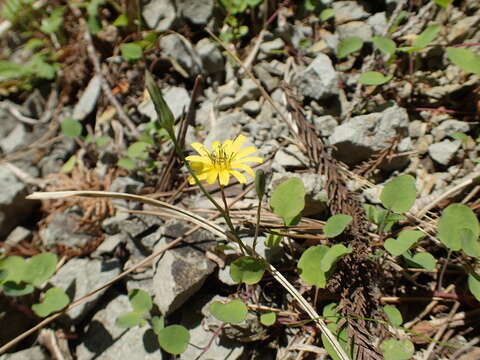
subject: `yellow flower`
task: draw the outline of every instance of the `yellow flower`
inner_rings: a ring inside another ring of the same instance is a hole
[[[240,183],[246,183],[247,179],[239,170],[243,170],[253,178],[255,174],[251,167],[245,164],[247,162],[263,163],[263,158],[247,156],[257,151],[256,146],[251,146],[241,149],[246,140],[246,136],[240,135],[234,140],[225,140],[222,145],[219,141],[212,142],[212,150],[208,150],[205,146],[199,143],[191,143],[192,147],[201,155],[193,155],[186,157],[199,180],[206,180],[208,184],[213,184],[218,177],[220,185],[228,185],[230,179],[230,175],[234,176]],[[190,185],[195,183],[193,177],[189,177]]]

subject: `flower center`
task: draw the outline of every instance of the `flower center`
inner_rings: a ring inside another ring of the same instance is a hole
[[[225,149],[223,145],[219,145],[218,148],[210,152],[208,152],[208,156],[210,159],[214,167],[218,168],[223,169],[229,168],[232,160],[233,159],[235,154],[233,153],[228,153]]]

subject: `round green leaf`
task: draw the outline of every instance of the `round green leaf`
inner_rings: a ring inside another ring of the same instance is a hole
[[[242,301],[238,300],[233,300],[228,303],[224,304],[218,301],[213,302],[210,307],[210,311],[213,316],[219,320],[223,322],[230,323],[240,323],[244,321],[247,315],[248,310],[246,305]]]
[[[151,321],[153,330],[157,335],[159,334],[160,330],[164,328],[165,326],[165,320],[163,316],[153,316]]]
[[[77,120],[72,118],[66,118],[62,121],[61,126],[61,130],[63,134],[67,137],[72,138],[77,138],[81,135],[82,131],[82,127],[81,123]]]
[[[335,15],[335,13],[333,9],[331,8],[326,8],[322,10],[319,17],[321,22],[324,22],[334,17]]]
[[[147,157],[148,156],[148,152],[146,151],[150,145],[150,144],[141,141],[137,141],[130,145],[127,150],[127,153],[130,158],[138,158],[143,159]]]
[[[140,313],[133,311],[135,312],[130,312],[123,314],[118,317],[117,318],[115,322],[116,326],[122,328],[131,328],[137,326],[142,326],[146,324],[145,320],[142,316],[142,313]]]
[[[274,213],[282,218],[287,225],[302,211],[305,205],[305,191],[303,183],[299,178],[290,178],[276,187],[271,196],[270,205]]]
[[[323,258],[327,252],[329,248],[323,245],[319,245],[317,246],[313,246],[304,251],[300,258],[297,266],[301,271],[300,276],[307,284],[316,286],[319,288],[325,288],[327,280],[325,272],[322,271],[320,265]]]
[[[389,181],[384,187],[379,198],[384,206],[394,212],[399,213],[404,213],[410,210],[415,201],[416,195],[415,179],[409,175],[401,175]]]
[[[419,35],[417,37],[413,42],[412,45],[413,48],[423,48],[429,45],[436,37],[438,33],[441,29],[440,25],[435,24],[429,26]]]
[[[461,241],[461,247],[464,252],[469,256],[479,258],[480,256],[480,245],[478,241],[478,236],[477,238],[471,229],[461,229],[459,234]]]
[[[374,45],[374,46],[384,53],[391,55],[396,52],[396,43],[392,40],[388,38],[384,37],[376,36],[372,38],[372,41]]]
[[[30,283],[37,287],[41,285],[51,277],[55,272],[58,260],[56,255],[52,253],[42,253],[34,256],[27,262],[27,267],[24,279],[25,282]]]
[[[171,354],[176,355],[183,353],[186,349],[188,345],[190,339],[190,335],[188,331],[184,326],[178,325],[172,325],[164,328],[159,331],[158,336],[159,345],[160,345],[162,349]]]
[[[382,342],[380,346],[384,353],[384,360],[406,360],[410,359],[413,355],[415,350],[413,344],[408,340],[403,340],[389,339]]]
[[[348,215],[340,214],[336,214],[338,215],[331,216],[327,221],[323,228],[324,234],[329,237],[335,237],[341,234],[345,229],[352,221],[352,217]]]
[[[394,326],[399,326],[403,323],[403,319],[402,315],[398,309],[394,306],[390,305],[387,305],[383,307],[383,308],[386,314],[390,324]]]
[[[475,239],[478,239],[480,228],[478,220],[475,214],[468,206],[461,204],[450,204],[443,212],[438,222],[438,237],[443,244],[453,251],[459,251],[462,247],[462,234],[464,234],[463,229],[467,229],[471,230]]]
[[[368,85],[380,85],[390,81],[393,76],[392,75],[388,75],[386,76],[379,72],[373,71],[367,71],[369,72],[362,73],[358,79],[358,80],[361,84]]]
[[[352,252],[352,248],[348,247],[348,248],[341,244],[336,244],[329,248],[322,259],[320,265],[321,270],[326,273],[331,270],[338,260],[345,255]]]
[[[456,47],[447,47],[447,55],[450,61],[460,68],[464,71],[468,73],[480,74],[480,57],[470,50],[462,48]]]
[[[32,305],[32,309],[37,315],[41,317],[45,317],[53,313],[61,310],[69,304],[70,300],[63,290],[59,288],[51,288],[45,293],[43,301],[39,303]]]
[[[68,173],[72,171],[75,165],[77,160],[75,155],[72,155],[64,164],[61,169],[62,172],[64,173]]]
[[[132,170],[136,168],[136,164],[134,160],[130,158],[122,158],[118,160],[117,165],[120,167],[130,170]]]
[[[129,292],[129,299],[132,306],[135,312],[140,313],[145,313],[150,311],[152,307],[152,300],[150,296],[146,291],[139,289],[134,289]]]
[[[411,248],[416,242],[425,236],[424,232],[413,230],[403,230],[399,235],[397,240],[390,238],[385,241],[384,246],[387,251],[393,256],[397,256],[401,255]]]
[[[337,48],[337,57],[340,59],[345,57],[352,53],[357,51],[361,49],[363,45],[363,41],[361,38],[355,37],[350,37],[342,40],[340,42]]]
[[[245,256],[237,259],[231,263],[230,268],[230,273],[231,277],[237,284],[242,282],[249,285],[258,283],[262,278],[265,271],[265,261],[262,259],[249,256]]]
[[[140,59],[143,55],[143,51],[141,46],[136,43],[125,43],[120,45],[121,54],[124,59],[128,61],[134,61]]]
[[[480,300],[480,282],[475,275],[471,274],[469,274],[468,279],[468,286],[470,291],[479,302]]]
[[[6,282],[10,281],[18,284],[18,283],[22,282],[25,276],[27,269],[27,263],[23,257],[17,256],[8,256],[0,261],[0,269],[4,269],[7,273],[6,278],[2,281]]]
[[[269,313],[262,314],[260,318],[260,322],[264,325],[266,326],[270,326],[274,324],[276,321],[276,313],[274,312],[267,312]]]
[[[434,270],[437,262],[436,260],[430,253],[426,252],[418,253],[413,256],[413,258],[409,252],[404,252],[403,256],[406,261],[410,266],[423,268],[430,271]]]
[[[32,293],[34,289],[33,285],[25,283],[16,283],[11,281],[7,281],[2,284],[2,289],[4,294],[8,296],[21,296]]]

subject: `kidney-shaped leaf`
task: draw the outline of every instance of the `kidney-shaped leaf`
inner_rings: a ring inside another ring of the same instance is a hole
[[[329,237],[335,237],[341,234],[345,229],[351,222],[352,221],[352,217],[348,215],[340,214],[336,214],[338,215],[331,216],[327,221],[323,229],[324,234]]]
[[[358,80],[361,84],[368,85],[374,85],[372,86],[381,85],[391,80],[393,76],[392,75],[388,75],[386,76],[379,72],[375,71],[367,71],[369,72],[362,73],[358,79]]]
[[[322,271],[326,273],[331,270],[338,260],[345,255],[352,252],[352,248],[348,247],[348,248],[341,244],[336,244],[328,249],[321,261],[320,267]]]
[[[385,207],[396,213],[405,213],[412,207],[415,201],[416,195],[415,179],[409,175],[401,175],[389,181],[384,187],[381,193],[380,200]]]
[[[384,246],[387,251],[394,256],[398,256],[404,253],[408,250],[420,239],[426,235],[423,232],[415,230],[404,230],[398,236],[397,240],[390,238],[385,241]]]
[[[480,282],[476,276],[472,274],[469,274],[468,279],[468,286],[470,291],[479,302],[480,300]]]
[[[230,273],[231,277],[237,284],[242,282],[249,285],[258,283],[262,278],[265,271],[265,261],[262,259],[249,256],[245,256],[237,259],[231,263],[230,268]]]
[[[437,261],[430,253],[426,252],[418,253],[413,256],[407,252],[406,252],[401,256],[403,256],[405,260],[410,266],[423,268],[430,271],[434,270],[436,265]]]
[[[274,190],[270,201],[270,205],[274,213],[282,218],[287,225],[302,211],[305,205],[305,191],[303,183],[299,178],[291,178],[282,183]]]
[[[43,301],[39,303],[32,305],[32,309],[37,315],[41,317],[45,317],[53,313],[61,310],[69,304],[70,300],[63,290],[59,288],[51,288],[45,293]]]
[[[461,247],[464,252],[469,256],[479,258],[480,256],[480,245],[478,239],[478,237],[474,234],[472,230],[470,229],[465,228],[460,230]]]
[[[450,60],[453,63],[464,71],[468,73],[480,74],[480,57],[470,50],[462,48],[454,47],[447,47],[447,55]]]
[[[441,242],[450,249],[454,251],[459,251],[462,247],[462,234],[466,234],[461,230],[466,229],[471,230],[476,241],[478,239],[480,228],[478,220],[475,214],[468,206],[461,204],[450,204],[443,212],[438,222],[438,236]]]
[[[385,312],[390,323],[394,326],[399,326],[403,323],[403,319],[402,315],[398,309],[394,306],[390,305],[387,305],[383,308]]]
[[[269,326],[273,325],[276,321],[276,313],[274,312],[267,312],[269,313],[262,314],[260,317],[260,321],[263,325],[268,326]]]
[[[380,346],[384,353],[384,360],[406,360],[410,359],[413,355],[415,350],[413,344],[408,340],[403,340],[389,339],[382,342]]]
[[[188,331],[184,326],[178,325],[171,325],[159,330],[158,337],[159,344],[162,348],[162,349],[171,354],[176,355],[183,353],[186,349],[188,345],[190,339],[190,335]]]
[[[363,45],[363,41],[361,38],[357,37],[350,37],[342,40],[340,42],[337,49],[337,57],[340,59],[345,57],[352,53],[357,51],[361,49]]]
[[[129,299],[132,306],[135,312],[140,313],[145,313],[151,310],[152,306],[152,300],[150,296],[146,291],[139,289],[134,289],[129,292]]]
[[[238,300],[233,300],[228,303],[224,304],[218,301],[213,302],[210,307],[210,311],[213,316],[219,320],[228,323],[240,323],[244,321],[246,317],[248,309],[246,305],[242,301]]]
[[[32,284],[38,287],[50,278],[54,273],[56,269],[57,263],[57,256],[52,253],[43,253],[33,256],[27,263],[27,267],[26,272],[24,276],[24,281]]]
[[[132,312],[128,312],[123,314],[116,318],[115,325],[121,328],[131,328],[137,326],[144,326],[146,322],[141,313],[139,313],[134,311]]]
[[[327,252],[329,248],[323,245],[319,245],[317,246],[313,246],[304,251],[300,258],[297,266],[301,271],[300,276],[307,284],[316,286],[319,288],[324,288],[326,285],[326,274],[321,269],[320,265],[323,258]]]

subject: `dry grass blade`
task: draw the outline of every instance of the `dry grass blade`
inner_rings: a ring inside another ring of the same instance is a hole
[[[44,199],[61,198],[73,196],[106,197],[127,200],[137,201],[159,207],[165,212],[172,215],[194,223],[206,230],[225,240],[230,240],[229,234],[219,226],[212,222],[188,211],[162,201],[143,196],[113,192],[93,191],[63,191],[61,192],[37,192],[28,196],[29,199],[35,199],[40,200]],[[326,323],[322,319],[308,302],[282,274],[272,265],[268,265],[267,269],[280,285],[286,289],[298,302],[300,306],[308,315],[320,330],[328,339],[332,345],[338,357],[342,360],[350,360],[344,349],[341,347],[336,338],[327,327]],[[52,316],[53,319],[48,322],[42,321],[43,327],[57,317],[57,314]],[[142,264],[151,260],[152,254],[141,262]],[[115,281],[118,277],[103,286],[102,289]],[[72,305],[78,303],[78,299],[77,302],[71,304],[67,309],[71,309]],[[2,352],[8,344],[0,349],[0,353]],[[133,272],[133,269],[128,270]]]

